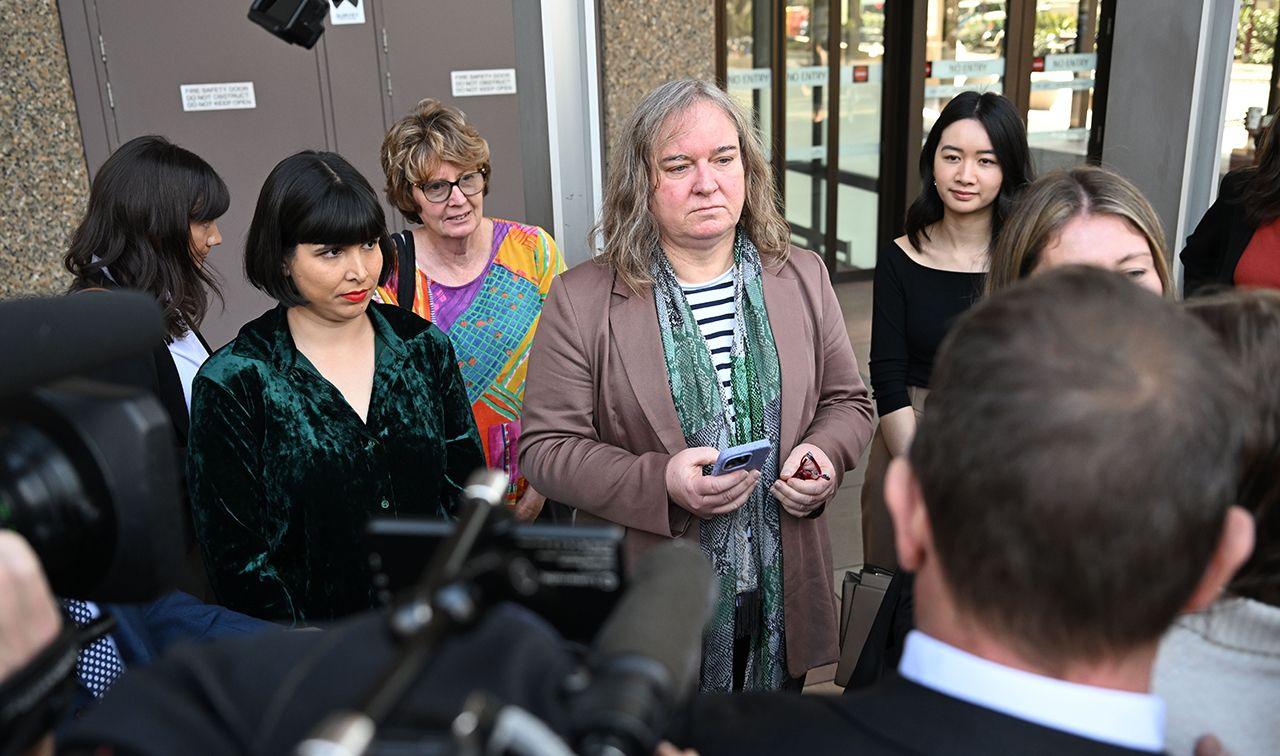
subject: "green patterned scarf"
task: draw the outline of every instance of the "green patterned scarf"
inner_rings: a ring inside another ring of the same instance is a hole
[[[651,271],[657,311],[670,387],[687,445],[722,449],[768,437],[774,448],[748,501],[737,511],[700,523],[700,545],[720,580],[720,596],[713,619],[704,636],[701,691],[729,691],[732,687],[735,597],[744,590],[759,589],[761,613],[750,621],[754,626],[744,682],[745,690],[777,690],[786,679],[779,506],[768,491],[777,477],[779,464],[781,375],[778,358],[764,299],[759,251],[740,229],[735,239],[733,272],[735,313],[731,366],[731,389],[722,389],[709,351],[666,255],[658,249]]]

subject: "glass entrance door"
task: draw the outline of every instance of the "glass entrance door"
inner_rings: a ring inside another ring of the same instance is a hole
[[[872,269],[880,231],[880,172],[885,43],[885,0],[722,0],[724,82],[730,95],[752,111],[770,152],[794,243],[822,254],[833,272]]]
[[[874,268],[879,241],[881,138],[883,113],[885,70],[885,3],[862,0],[850,0],[841,10],[839,56],[840,82],[838,120],[838,167],[836,235],[834,255],[836,271]]]
[[[828,44],[829,0],[793,0],[784,6],[785,83],[784,88],[785,120],[785,156],[783,164],[783,189],[785,216],[791,226],[793,243],[825,255],[826,219],[828,95],[830,52]]]
[[[920,145],[945,105],[960,91],[975,90],[1006,94],[1027,121],[1033,156],[1039,171],[1086,160],[1097,144],[1105,109],[1105,55],[1107,34],[1099,34],[1114,11],[1114,0],[718,0],[718,72],[729,93],[752,110],[769,149],[795,243],[823,254],[833,274],[873,269],[877,248],[900,233],[905,210],[917,188],[916,171]],[[1253,0],[1269,5],[1280,0]]]
[[[968,90],[1002,92],[1006,66],[1005,43],[1008,22],[1007,3],[1002,0],[987,1],[973,0],[928,0],[926,16],[926,55],[924,88],[923,133],[927,134],[945,106],[955,95]]]
[[[1037,169],[1041,172],[1086,161],[1090,129],[1092,122],[1100,6],[1099,0],[1040,0],[1037,5],[1030,66],[1030,81],[1027,117],[1028,139]]]

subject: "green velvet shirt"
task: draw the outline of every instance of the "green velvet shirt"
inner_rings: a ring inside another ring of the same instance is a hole
[[[195,526],[212,586],[221,604],[256,617],[300,623],[326,620],[368,608],[374,603],[362,532],[371,517],[453,516],[456,499],[470,472],[485,464],[471,410],[449,338],[429,322],[396,307],[373,303],[367,312],[375,328],[376,367],[366,423],[296,348],[282,306],[246,324],[233,341],[215,353],[201,368],[193,383],[188,475]]]

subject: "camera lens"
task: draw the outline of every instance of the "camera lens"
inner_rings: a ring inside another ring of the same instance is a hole
[[[97,507],[73,461],[48,434],[27,423],[13,422],[0,427],[0,527],[16,530],[33,545],[51,582],[62,596],[86,596],[102,574],[84,569],[84,565],[105,565],[109,560],[111,547],[116,541],[114,523],[110,510]]]
[[[112,602],[148,601],[169,590],[181,567],[184,544],[183,505],[171,422],[156,399],[140,390],[70,379],[0,402],[0,527],[14,529],[31,543],[57,596]]]
[[[728,469],[732,469],[740,467],[746,464],[750,460],[750,455],[740,455],[732,458],[726,463],[725,467]]]

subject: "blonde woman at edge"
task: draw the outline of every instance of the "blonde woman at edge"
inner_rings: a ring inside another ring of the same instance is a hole
[[[988,295],[1011,285],[1016,281],[1062,265],[1081,264],[1112,270],[1155,293],[1172,296],[1166,240],[1157,214],[1138,188],[1117,173],[1095,167],[1080,167],[1050,173],[1033,183],[1020,198],[994,249],[986,289]]]

